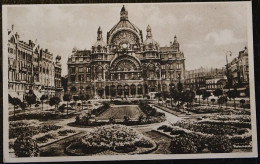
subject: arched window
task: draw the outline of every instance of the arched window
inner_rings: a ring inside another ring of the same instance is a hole
[[[130,86],[126,85],[124,87],[124,93],[125,95],[129,95],[129,87]]]
[[[115,97],[116,93],[115,85],[112,85],[110,88],[110,95],[113,97]]]
[[[105,86],[105,92],[106,96],[109,96],[109,86]]]
[[[137,91],[139,95],[143,94],[143,89],[141,84],[138,85],[138,90]]]
[[[98,80],[102,80],[103,78],[103,70],[102,66],[98,66],[96,71],[97,73],[97,78]]]
[[[119,96],[123,95],[122,94],[122,86],[120,85],[118,85],[117,90]]]
[[[131,95],[135,95],[136,93],[136,87],[133,83],[130,88],[131,90]]]

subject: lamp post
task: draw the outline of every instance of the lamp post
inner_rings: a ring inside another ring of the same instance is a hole
[[[228,55],[232,56],[232,52],[231,51],[227,51],[226,54],[226,67],[227,71],[226,69],[227,73],[228,87],[229,91],[230,90],[230,86],[231,84],[230,79],[231,81],[228,67]]]

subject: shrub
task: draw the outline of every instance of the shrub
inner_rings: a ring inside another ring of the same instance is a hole
[[[156,130],[163,130],[167,128],[167,125],[163,125],[157,128],[159,129]]]
[[[170,127],[165,128],[163,131],[166,132],[172,132],[172,128]]]
[[[136,144],[136,146],[141,147],[149,148],[154,146],[153,145],[150,140],[149,142],[149,139],[147,139],[143,137],[142,138],[134,144]]]
[[[39,156],[40,150],[39,152],[39,148],[36,142],[30,137],[20,137],[16,139],[13,146],[14,150],[16,156],[21,157],[35,157]]]
[[[231,142],[227,137],[223,136],[222,136],[216,135],[218,136],[214,136],[209,139],[208,145],[208,149],[213,153],[225,153],[232,152],[233,150],[233,146]]]
[[[181,130],[173,129],[170,134],[173,135],[180,135],[185,134],[187,133],[183,130]]]
[[[181,154],[196,153],[197,151],[197,146],[196,148],[195,144],[188,136],[184,135],[182,136],[177,136],[173,138],[170,144],[170,148],[169,146],[171,152],[175,154]]]

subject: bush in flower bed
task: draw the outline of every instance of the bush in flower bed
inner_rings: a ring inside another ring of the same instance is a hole
[[[188,133],[184,133],[177,136],[175,136],[171,142],[170,149],[173,153],[179,154],[192,153],[200,153],[207,148],[211,153],[223,153],[232,152],[233,150],[233,146],[231,141],[227,137],[218,135],[210,136],[205,136],[198,134]],[[187,147],[187,149],[184,148]]]
[[[186,154],[195,153],[197,152],[197,148],[195,144],[189,137],[185,135],[180,135],[182,136],[175,136],[172,140],[170,144],[170,147],[169,148],[172,153],[177,154]]]
[[[120,153],[126,153],[134,151],[138,147],[148,147],[152,145],[149,140],[143,137],[143,135],[134,130],[123,125],[118,125],[112,124],[114,125],[106,125],[101,127],[95,128],[93,132],[91,132],[80,140],[80,142],[73,144],[72,144],[70,148],[76,149],[81,148],[83,153],[88,154],[93,154],[106,150],[111,150]]]
[[[189,109],[189,111],[197,114],[212,113],[220,113],[224,114],[224,113],[228,114],[232,111],[228,110],[227,110],[223,108],[212,107],[208,106],[204,107],[198,106],[200,107],[193,107]]]
[[[148,119],[148,123],[157,123],[161,122],[165,120],[165,113],[158,112],[155,108],[148,105],[147,102],[140,102],[139,107],[146,116],[146,118],[150,118]]]
[[[57,137],[57,135],[55,134],[50,133],[48,134],[47,134],[41,137],[37,138],[36,137],[36,142],[39,143],[44,143],[48,141],[50,139],[56,139]]]
[[[93,109],[92,114],[96,116],[100,115],[102,113],[111,107],[110,106],[109,104],[104,102],[103,104],[104,105],[95,109]]]
[[[35,140],[34,140],[30,137],[20,137],[16,139],[13,146],[14,150],[16,156],[21,157],[38,157],[40,153],[39,148]]]
[[[227,137],[219,135],[215,135],[215,136],[210,137],[208,144],[208,148],[210,152],[215,153],[226,153],[231,152],[233,151],[233,147],[232,143]]]
[[[58,131],[58,134],[61,136],[66,136],[68,134],[73,133],[77,133],[73,130],[68,129],[64,130]]]

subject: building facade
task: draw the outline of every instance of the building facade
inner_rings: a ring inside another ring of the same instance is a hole
[[[185,72],[185,60],[183,52],[180,51],[180,46],[175,35],[174,40],[168,47],[160,47],[158,43],[153,39],[151,27],[148,25],[146,32],[146,37],[144,40],[142,31],[128,20],[128,12],[123,5],[120,14],[120,20],[111,30],[107,32],[106,42],[104,41],[102,29],[99,27],[97,31],[97,40],[90,50],[77,50],[77,48],[73,48],[72,53],[68,60],[68,92],[74,94],[87,93],[93,97],[102,98],[127,97],[134,97],[153,96],[157,92],[168,91],[170,87],[174,87],[179,82],[184,82]]]
[[[249,72],[248,55],[248,50],[246,46],[245,49],[239,52],[238,57],[235,58],[230,62],[226,65],[228,70],[228,75],[231,81],[232,86],[239,88],[244,87],[248,87],[249,83]]]
[[[23,101],[26,94],[33,92],[39,99],[43,94],[53,96],[55,95],[55,87],[54,78],[55,72],[53,58],[53,54],[46,49],[45,50],[41,49],[37,41],[33,42],[30,39],[28,43],[21,40],[19,35],[14,29],[13,24],[11,30],[8,30],[8,83],[9,95],[12,97],[16,97]]]
[[[194,90],[202,89],[209,90],[222,89],[225,87],[226,83],[225,68],[209,68],[199,67],[201,68],[197,69],[186,71],[185,84],[186,87],[191,89]]]

